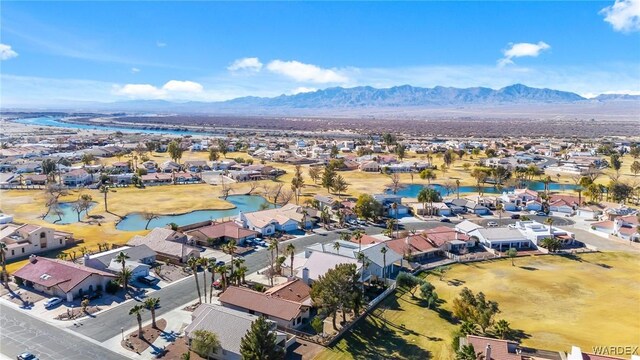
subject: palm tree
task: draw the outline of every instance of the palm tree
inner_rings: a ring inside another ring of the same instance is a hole
[[[191,268],[194,274],[195,284],[196,282],[196,288],[198,293],[199,303],[202,303],[201,296],[201,290],[200,290],[198,278],[197,273],[197,268],[200,263],[198,259],[194,257],[190,257],[187,262],[188,267]]]
[[[122,273],[126,272],[125,271],[126,264],[126,260],[130,258],[129,257],[125,252],[122,251],[121,250],[115,258],[115,260],[116,262],[121,264],[122,266]],[[122,285],[123,289],[126,289],[126,286],[123,280]]]
[[[386,254],[388,250],[389,249],[385,246],[383,246],[380,250],[380,251],[383,255],[383,266],[382,271],[383,279],[386,286]]]
[[[479,333],[477,325],[472,322],[468,321],[464,321],[460,326],[459,333],[464,336],[471,335],[476,335]]]
[[[211,281],[210,288],[209,301],[211,304],[213,294],[213,290],[214,286],[213,285],[215,281],[215,275],[217,267],[216,262],[217,264],[217,259],[215,258],[209,258],[207,262],[207,269],[211,274]]]
[[[160,302],[160,298],[146,298],[144,304],[145,308],[149,310],[151,314],[152,320],[152,326],[153,328],[157,328],[156,323],[155,310],[157,306],[158,306]]]
[[[294,244],[293,243],[289,243],[286,247],[285,249],[285,253],[290,255],[290,276],[293,277],[293,265],[295,254],[296,249]]]
[[[247,274],[248,269],[246,266],[242,266],[237,269],[236,275],[238,283],[239,285],[240,283],[244,284],[246,283],[245,278],[246,272]]]
[[[456,181],[457,197],[458,200],[460,197],[460,181],[458,178]]]
[[[395,218],[395,225],[394,225],[396,229],[396,237],[394,238],[398,238],[398,229],[399,229],[397,224],[398,222],[398,213],[397,208],[398,210],[398,204],[394,202],[390,205],[393,210]]]
[[[231,256],[231,261],[230,259],[231,267],[231,274],[233,274],[234,270],[234,255],[237,248],[235,240],[231,240],[223,247],[223,251]]]
[[[99,191],[104,195],[104,202],[105,212],[108,212],[108,204],[107,200],[108,194],[110,190],[109,186],[105,185],[104,185],[102,186],[101,186]]]
[[[502,225],[502,215],[504,211],[504,205],[500,203],[496,205],[496,209],[499,215],[499,224]]]
[[[207,292],[206,287],[206,267],[208,264],[208,259],[207,259],[203,257],[202,258],[198,258],[199,265],[203,268],[203,273],[202,271],[203,279],[203,292],[205,303],[206,301],[206,296]]]
[[[228,284],[227,283],[227,271],[229,270],[227,266],[225,265],[221,265],[217,267],[217,272],[221,274],[222,279],[222,283],[223,291],[226,290]]]
[[[479,354],[477,355],[474,348],[472,344],[467,344],[469,345],[464,345],[459,349],[456,352],[456,360],[477,360]]]
[[[434,201],[440,201],[441,199],[440,194],[436,190],[431,188],[426,187],[422,188],[418,194],[417,200],[423,204],[423,215],[425,215],[426,209],[426,203],[429,202],[430,206],[429,214],[432,215],[433,209],[432,205]]]
[[[499,320],[498,320],[494,326],[494,331],[496,335],[503,339],[503,340],[508,338],[511,332],[510,323],[503,319]]]
[[[341,246],[339,242],[337,241],[333,243],[333,248],[336,252],[338,255]]]
[[[274,265],[275,259],[274,254],[274,250],[276,250],[277,244],[276,242],[272,241],[269,244],[268,249],[270,252],[270,283],[272,287],[273,285]]]
[[[512,266],[516,266],[514,264],[514,259],[517,255],[517,251],[515,248],[511,248],[506,251],[506,255],[511,259],[512,265]]]
[[[236,274],[235,273],[242,267],[242,265],[245,261],[245,260],[241,258],[237,258],[232,262],[232,266],[235,266],[236,271],[232,273]],[[235,276],[237,282],[239,283],[240,277],[241,276]]]
[[[2,242],[0,242],[0,261],[2,266],[2,270],[1,279],[5,286],[6,287],[8,287],[8,276],[6,268],[6,253],[7,247],[6,243]]]
[[[552,217],[549,217],[545,220],[545,224],[549,225],[549,234],[551,238],[554,238],[552,224],[553,226],[554,220]]]
[[[364,232],[362,229],[358,229],[353,232],[353,238],[355,238],[359,245],[359,250],[357,251],[361,252],[361,243]]]
[[[142,320],[141,313],[145,311],[143,306],[138,304],[131,308],[129,312],[129,315],[135,315],[138,323],[138,336],[139,338],[143,338],[142,324]]]
[[[130,281],[133,275],[131,270],[127,268],[123,268],[118,274],[118,278],[120,279],[123,289],[126,293],[128,290],[128,284]]]

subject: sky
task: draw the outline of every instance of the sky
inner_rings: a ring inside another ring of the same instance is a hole
[[[403,85],[501,88],[515,83],[571,91],[589,97],[602,93],[623,93],[640,94],[640,0],[617,0],[613,1],[518,2],[232,2],[22,2],[0,1],[0,100],[3,106],[22,105],[42,105],[88,101],[109,102],[142,99],[161,99],[175,101],[219,101],[245,96],[277,96],[333,87],[375,86],[380,88]]]

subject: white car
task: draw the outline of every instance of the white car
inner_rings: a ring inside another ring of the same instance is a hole
[[[514,229],[517,227],[515,224],[509,224],[508,227]]]
[[[49,299],[44,303],[44,307],[47,309],[53,308],[55,306],[62,303],[64,301],[60,298],[58,297],[54,297]]]
[[[487,227],[497,227],[498,225],[498,223],[494,221],[490,221],[487,223]]]

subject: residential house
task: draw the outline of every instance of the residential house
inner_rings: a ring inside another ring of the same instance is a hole
[[[86,254],[84,257],[84,265],[98,270],[107,271],[110,265],[120,252],[124,252],[128,257],[128,261],[142,264],[151,265],[155,263],[156,259],[156,254],[152,249],[145,245],[141,245],[139,246],[125,246],[97,253],[93,254]]]
[[[392,194],[374,194],[373,198],[381,204],[383,208],[383,215],[393,217],[397,216],[400,217],[409,214],[409,207],[402,204],[402,197],[398,195]],[[396,209],[392,208],[395,207]]]
[[[499,227],[501,228],[483,228],[477,229],[468,234],[477,238],[480,244],[484,245],[485,247],[500,251],[505,251],[511,248],[522,249],[528,249],[534,246],[533,242],[526,237],[518,229]]]
[[[205,170],[211,170],[211,168],[206,161],[202,160],[187,160],[189,161],[185,161],[184,165],[187,170],[191,172],[201,172]]]
[[[378,162],[376,161],[367,161],[362,163],[361,163],[359,167],[360,170],[366,172],[380,172],[380,166]]]
[[[185,263],[191,257],[200,257],[200,250],[190,245],[193,241],[191,237],[180,232],[165,228],[154,228],[151,232],[144,236],[137,235],[128,241],[126,245],[135,246],[146,245],[157,254],[157,259],[177,263]]]
[[[640,241],[640,228],[639,230],[640,223],[636,215],[619,216],[613,220],[608,220],[597,222],[591,224],[591,232],[592,232],[603,237],[614,236],[624,240],[633,241]]]
[[[251,328],[251,324],[258,319],[258,316],[241,311],[215,304],[200,304],[191,315],[191,323],[184,329],[185,335],[189,340],[189,344],[193,340],[194,332],[198,330],[203,330],[215,333],[220,345],[215,352],[208,354],[208,359],[231,360],[241,360],[242,356],[240,350],[241,340]],[[286,333],[277,330],[277,322],[269,320],[270,328],[270,332],[274,333],[276,337],[276,344],[284,349],[295,342],[295,338],[291,342]]]
[[[68,186],[74,187],[79,186],[83,186],[91,183],[91,176],[86,170],[82,169],[74,169],[62,175],[63,183]]]
[[[497,339],[472,335],[468,335],[465,337],[460,337],[459,345],[460,347],[472,345],[478,359],[489,360],[560,360],[564,358],[559,353],[554,351],[542,350],[524,347],[514,341]],[[588,360],[587,358],[581,360]]]
[[[311,306],[304,303],[270,295],[247,288],[234,286],[230,286],[220,295],[219,300],[222,306],[254,315],[263,316],[270,320],[274,321],[280,326],[284,328],[298,328],[302,326],[306,323],[310,315]]]
[[[238,245],[243,246],[246,240],[255,239],[260,233],[256,231],[245,228],[233,221],[218,222],[214,222],[208,225],[199,227],[184,232],[193,239],[197,244],[210,246],[213,244],[225,243],[232,240],[236,242]]]
[[[48,180],[48,176],[44,174],[31,174],[33,175],[28,175],[24,177],[24,185],[46,185],[46,184]]]
[[[296,275],[299,278],[305,283],[309,285],[318,280],[320,276],[323,276],[330,270],[341,264],[355,264],[358,270],[360,270],[361,265],[356,258],[318,251],[313,251],[305,254],[305,261]]]
[[[287,232],[295,231],[300,228],[309,228],[313,226],[312,218],[304,214],[304,208],[294,204],[287,204],[280,208],[271,209],[247,213],[239,212],[237,222],[247,229],[255,230],[264,236],[273,235],[276,231]]]
[[[68,243],[72,243],[74,241],[72,233],[55,230],[51,228],[33,224],[28,224],[20,225],[12,223],[0,225],[0,242],[5,243],[7,247],[5,254],[6,259],[10,260],[35,254],[65,247]]]
[[[181,167],[178,163],[169,160],[164,162],[160,165],[160,170],[165,173],[171,173],[175,172],[180,171]]]
[[[454,229],[464,234],[468,235],[475,230],[483,228],[482,226],[468,220],[465,220],[455,225]]]
[[[17,281],[21,281],[28,287],[32,287],[36,290],[53,296],[57,296],[68,301],[72,301],[77,298],[81,298],[84,294],[88,294],[105,289],[108,282],[115,279],[115,275],[109,273],[73,263],[56,259],[44,258],[33,255],[29,257],[29,262],[13,274]]]
[[[114,162],[111,166],[112,170],[119,173],[125,173],[130,172],[130,169],[129,162]]]
[[[153,173],[149,173],[141,176],[140,178],[142,182],[145,186],[164,185],[168,184],[172,184],[174,180],[173,174],[169,173],[159,173],[155,172]]]

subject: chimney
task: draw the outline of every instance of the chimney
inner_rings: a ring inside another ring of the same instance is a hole
[[[302,279],[305,284],[309,285],[309,271],[306,267],[302,269]]]
[[[32,263],[36,263],[37,261],[37,256],[35,254],[31,254],[29,257],[29,262]]]
[[[459,240],[459,234],[457,230],[455,232],[455,240]]]
[[[485,349],[485,360],[491,360],[491,345],[489,344],[488,343]]]

